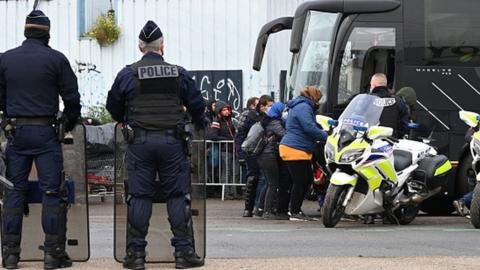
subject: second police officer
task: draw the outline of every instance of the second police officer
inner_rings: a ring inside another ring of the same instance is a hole
[[[115,120],[126,124],[133,129],[133,138],[129,138],[127,153],[128,183],[128,196],[127,254],[123,266],[130,269],[143,269],[145,261],[146,237],[152,212],[152,203],[155,193],[155,178],[158,173],[162,186],[161,192],[167,202],[167,209],[173,237],[171,242],[175,249],[176,268],[200,267],[204,265],[204,260],[195,253],[191,212],[189,163],[179,131],[185,123],[186,114],[184,107],[185,105],[197,128],[204,129],[204,119],[205,103],[201,93],[186,70],[181,67],[165,62],[163,57],[164,51],[163,35],[159,27],[152,21],[148,21],[141,31],[139,37],[139,48],[143,55],[141,60],[122,69],[118,74],[108,94],[107,109]]]
[[[34,10],[27,16],[24,34],[26,38],[22,45],[3,54],[0,59],[0,107],[7,119],[2,123],[10,123],[8,143],[6,150],[7,178],[14,184],[14,188],[7,191],[4,201],[2,220],[2,263],[5,268],[12,269],[18,268],[24,207],[28,188],[28,177],[34,160],[38,172],[40,188],[43,194],[42,205],[42,226],[45,234],[44,249],[44,269],[66,268],[73,264],[65,251],[67,203],[61,189],[63,162],[62,148],[54,128],[55,116],[59,109],[59,95],[61,96],[65,107],[64,112],[69,120],[67,124],[67,131],[73,129],[80,116],[81,106],[76,77],[66,57],[61,53],[50,48],[49,43],[50,20],[42,11]]]

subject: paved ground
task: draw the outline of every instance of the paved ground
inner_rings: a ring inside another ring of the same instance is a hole
[[[473,228],[467,219],[454,216],[448,217],[434,217],[420,216],[411,225],[403,226],[385,225],[381,224],[367,225],[354,221],[341,222],[337,228],[331,229],[324,228],[320,221],[307,222],[271,221],[241,217],[242,201],[229,201],[209,200],[207,206],[207,249],[208,269],[338,269],[347,267],[353,269],[480,269],[480,231]],[[75,268],[88,269],[97,267],[117,269],[122,266],[110,259],[113,253],[112,246],[113,239],[112,226],[113,204],[107,203],[94,203],[91,208],[91,234],[92,260],[88,263],[78,263]],[[304,211],[313,216],[319,216],[314,202],[305,202]],[[173,268],[172,264],[161,265],[151,264],[149,268]],[[39,262],[23,266],[42,267]]]
[[[384,258],[362,258],[340,257],[324,257],[320,258],[312,257],[284,257],[282,258],[257,258],[231,259],[227,258],[223,259],[207,259],[206,266],[198,269],[223,270],[223,269],[240,270],[254,270],[261,269],[290,270],[294,269],[311,270],[336,270],[341,269],[364,270],[406,270],[404,269],[413,270],[479,270],[480,260],[478,257],[406,257]],[[93,259],[86,263],[77,263],[70,269],[122,269],[121,265],[109,259]],[[174,264],[146,264],[147,269],[174,269]],[[38,269],[42,267],[41,263],[20,263],[21,269]]]

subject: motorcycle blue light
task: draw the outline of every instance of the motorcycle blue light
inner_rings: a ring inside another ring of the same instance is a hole
[[[363,126],[354,125],[353,128],[355,131],[361,132],[365,132],[369,129],[367,127]]]
[[[407,128],[410,129],[418,129],[420,126],[420,124],[416,123],[408,123]]]
[[[328,121],[328,125],[335,127],[338,126],[338,121],[336,120],[331,119],[329,120]]]

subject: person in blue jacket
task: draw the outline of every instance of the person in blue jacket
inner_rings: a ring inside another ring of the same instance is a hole
[[[60,52],[49,47],[50,31],[50,20],[41,10],[33,10],[26,18],[24,34],[26,38],[22,45],[6,52],[0,57],[0,109],[5,114],[2,124],[10,123],[14,131],[9,133],[6,151],[7,177],[14,185],[13,191],[7,189],[2,212],[2,266],[9,269],[17,269],[21,248],[22,219],[28,186],[28,177],[34,160],[38,172],[40,188],[42,192],[42,227],[45,234],[44,248],[44,269],[52,269],[72,266],[72,262],[65,250],[68,203],[61,188],[63,164],[63,151],[54,127],[56,115],[59,109],[59,96],[63,101],[65,114],[68,120],[65,131],[71,131],[79,121],[81,106],[76,77],[66,57]]]
[[[185,131],[186,108],[197,130],[204,129],[208,122],[205,117],[205,102],[191,75],[182,67],[165,62],[163,57],[164,51],[163,35],[159,27],[152,21],[148,21],[139,34],[139,48],[143,55],[141,60],[122,69],[118,74],[109,92],[106,106],[115,121],[122,122],[133,130],[132,136],[127,136],[128,197],[127,254],[123,266],[130,269],[144,269],[149,221],[152,215],[152,202],[156,193],[155,180],[158,172],[162,188],[159,192],[166,201],[169,220],[173,237],[170,242],[175,249],[176,268],[186,268],[203,266],[205,261],[196,254],[194,244],[190,189],[191,189],[190,168],[186,150]]]
[[[301,92],[300,96],[288,102],[287,106],[289,111],[286,123],[286,133],[281,140],[279,149],[281,158],[286,162],[293,183],[291,192],[290,205],[290,220],[311,220],[300,210],[307,190],[313,180],[312,155],[315,149],[315,143],[319,141],[326,141],[327,135],[316,122],[315,117],[315,112],[319,105],[322,94],[315,86],[308,86]]]

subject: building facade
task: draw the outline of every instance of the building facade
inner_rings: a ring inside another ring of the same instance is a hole
[[[148,19],[156,21],[164,34],[166,45],[165,59],[169,62],[179,64],[190,70],[242,70],[243,100],[250,96],[279,91],[279,75],[281,70],[287,69],[290,60],[289,45],[290,31],[285,31],[270,38],[261,73],[252,70],[253,55],[258,33],[263,24],[277,17],[293,15],[296,7],[303,0],[76,0],[40,0],[38,7],[51,19],[51,47],[62,52],[67,56],[79,79],[79,85],[84,105],[101,105],[118,71],[126,65],[136,61],[142,56],[137,47],[139,31]],[[25,17],[33,8],[35,0],[0,0],[0,52],[16,47],[24,40],[23,34]],[[95,21],[96,17],[110,8],[114,8],[116,21],[121,29],[120,37],[112,46],[100,47],[97,41],[83,36]]]

